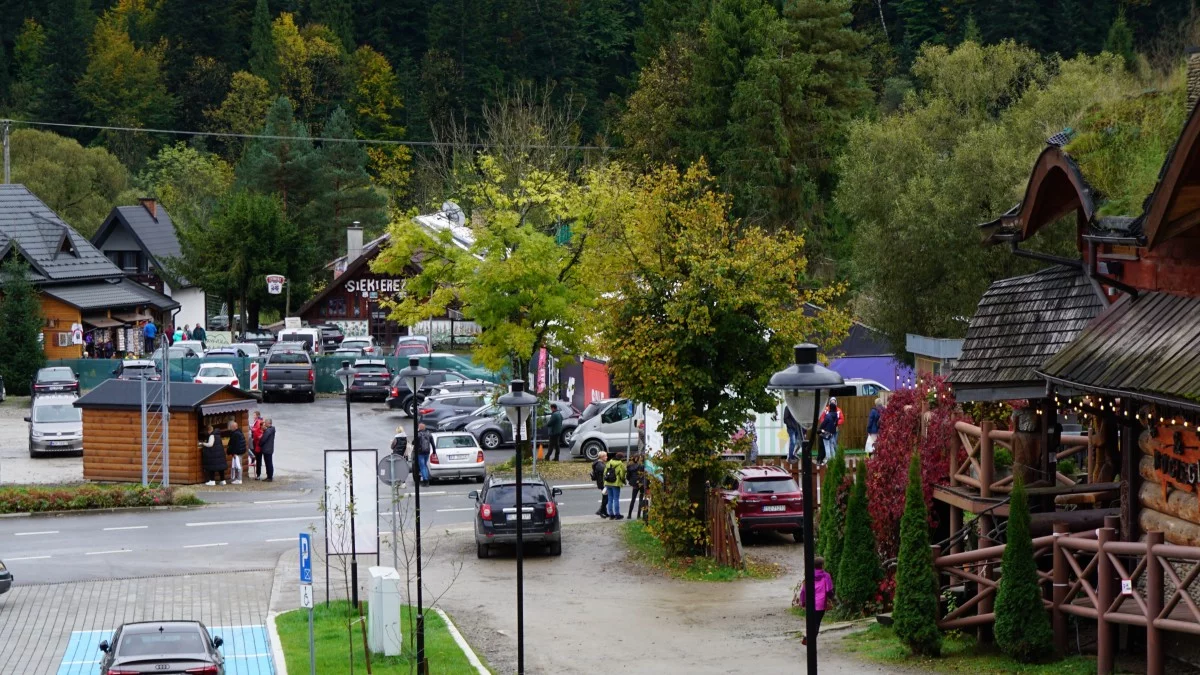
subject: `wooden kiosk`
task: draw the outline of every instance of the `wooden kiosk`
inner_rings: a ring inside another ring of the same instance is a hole
[[[111,379],[106,381],[76,401],[75,405],[83,410],[83,471],[85,479],[95,481],[140,482],[142,477],[143,420],[142,382]],[[207,424],[223,430],[230,421],[236,421],[244,432],[248,431],[249,411],[256,407],[257,401],[248,393],[236,388],[220,385],[173,382],[169,384],[167,429],[170,481],[172,485],[202,483],[205,479],[197,443]],[[162,382],[146,382],[147,399],[145,415],[145,429],[148,470],[151,480],[158,482],[162,480],[163,452]]]

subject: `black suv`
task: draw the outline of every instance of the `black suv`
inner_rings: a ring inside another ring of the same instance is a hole
[[[45,367],[38,370],[31,385],[31,395],[36,396],[40,394],[61,394],[72,393],[77,396],[81,393],[78,377],[70,367],[55,366],[57,367]]]
[[[120,362],[117,368],[111,372],[117,379],[124,380],[145,380],[158,381],[162,379],[161,372],[159,371],[156,363],[149,360],[128,360]]]
[[[471,379],[455,370],[430,370],[421,387],[418,400],[422,400],[433,393],[434,389],[444,389],[451,393],[483,391],[487,391],[494,388],[495,384],[482,380]],[[408,383],[403,377],[397,376],[392,379],[386,401],[390,409],[403,409],[410,417],[415,414],[416,409]]]
[[[480,491],[470,491],[468,497],[476,501],[476,512],[474,529],[478,558],[489,558],[493,544],[515,544],[517,522],[522,522],[523,543],[545,544],[550,555],[561,556],[561,524],[556,497],[562,494],[561,488],[552,488],[541,476],[522,477],[522,517],[518,518],[516,504],[516,478],[489,475]]]
[[[319,329],[322,342],[323,349],[330,352],[337,348],[343,341],[345,337],[340,327],[334,324],[322,324],[312,326]]]

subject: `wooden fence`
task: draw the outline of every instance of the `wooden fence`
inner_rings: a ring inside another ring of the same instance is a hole
[[[707,520],[709,531],[709,547],[708,554],[720,564],[738,568],[743,567],[742,546],[734,512],[731,504],[723,498],[722,492],[710,489],[707,501]]]
[[[865,447],[866,439],[866,427],[868,416],[877,396],[848,396],[846,397],[838,397],[838,406],[843,411],[844,423],[839,433],[838,442],[840,447],[850,449],[861,449]]]
[[[1041,558],[1039,581],[1045,594],[1044,606],[1051,614],[1056,647],[1063,653],[1068,648],[1068,615],[1097,621],[1097,671],[1102,674],[1112,673],[1118,641],[1115,630],[1120,624],[1145,628],[1146,674],[1155,675],[1165,674],[1163,632],[1168,631],[1200,635],[1200,613],[1193,586],[1200,575],[1200,548],[1165,544],[1162,532],[1148,532],[1144,542],[1117,541],[1118,517],[1108,517],[1103,528],[1083,533],[1070,533],[1064,523],[1055,523],[1053,535],[1033,539],[1035,558]],[[1000,581],[1000,564],[1005,546],[1001,545],[941,557],[935,546],[935,568],[954,585],[960,581],[975,585],[975,595],[939,620],[939,627],[945,630],[982,626],[994,623],[993,601]]]

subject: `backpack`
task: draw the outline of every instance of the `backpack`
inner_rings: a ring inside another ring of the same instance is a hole
[[[607,466],[604,475],[604,479],[606,483],[615,483],[617,480],[616,466],[611,464]]]

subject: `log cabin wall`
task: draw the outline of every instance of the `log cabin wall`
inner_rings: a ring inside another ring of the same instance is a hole
[[[141,482],[141,410],[84,409],[83,413],[84,435],[83,467],[85,480],[94,481]],[[177,410],[172,412],[169,428],[170,484],[177,485],[202,483],[204,479],[197,442],[198,434],[196,414]],[[150,461],[149,472],[152,476],[161,475],[161,451],[156,441],[149,449]]]
[[[1138,522],[1142,531],[1157,530],[1162,531],[1168,543],[1186,546],[1200,546],[1200,451],[1200,439],[1195,430],[1179,426],[1160,425],[1149,429],[1143,429],[1138,439],[1141,456],[1138,469],[1141,485],[1138,494],[1140,509]]]
[[[63,347],[58,347],[58,333],[71,333],[72,324],[82,322],[80,310],[56,298],[43,294],[39,294],[43,323],[42,327],[44,351],[48,360],[61,359],[77,359],[82,357],[83,345],[70,345]]]

